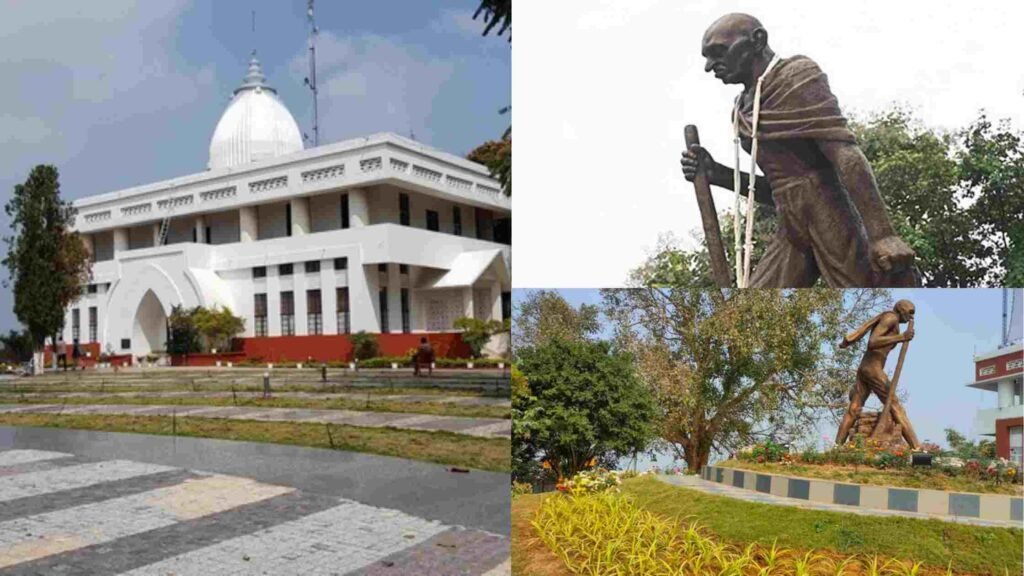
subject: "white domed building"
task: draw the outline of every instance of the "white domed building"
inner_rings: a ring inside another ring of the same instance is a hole
[[[403,355],[427,334],[440,356],[465,354],[466,348],[452,324],[461,317],[501,320],[510,314],[511,204],[484,166],[388,132],[306,149],[295,119],[264,76],[254,54],[247,73],[215,127],[209,145],[208,171],[79,199],[75,224],[93,255],[93,281],[68,311],[63,339],[69,344],[77,340],[91,360],[102,354],[123,359],[162,354],[167,346],[167,319],[174,306],[226,307],[245,320],[245,330],[225,359],[259,358],[265,361],[349,359],[349,334],[361,331],[378,334],[382,355]]]

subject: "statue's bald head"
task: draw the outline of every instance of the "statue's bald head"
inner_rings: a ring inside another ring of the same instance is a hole
[[[899,316],[901,322],[906,322],[913,318],[915,311],[915,306],[911,301],[903,299],[896,302],[894,306],[894,310]]]
[[[760,21],[751,15],[739,13],[731,13],[721,17],[709,26],[702,39],[702,53],[706,60],[705,71],[715,71],[715,76],[727,84],[750,82],[754,59],[767,55],[769,59],[772,53],[767,43],[768,35]]]
[[[709,37],[713,37],[726,43],[731,44],[736,38],[743,37],[749,38],[755,30],[764,28],[760,21],[756,18],[750,15],[741,13],[730,13],[721,17],[709,26],[704,35],[704,42],[707,43]]]

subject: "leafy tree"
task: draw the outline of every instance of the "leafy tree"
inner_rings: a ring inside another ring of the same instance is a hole
[[[583,304],[577,309],[572,307],[558,292],[550,290],[537,290],[528,293],[526,299],[514,308],[513,341],[516,349],[540,345],[551,339],[558,338],[569,341],[580,341],[590,339],[596,335],[600,328],[599,321],[599,310],[598,306]]]
[[[34,350],[33,340],[30,333],[26,330],[20,332],[15,330],[10,330],[7,335],[0,335],[0,342],[3,346],[3,355],[5,359],[22,362],[28,361],[31,357]]]
[[[518,459],[529,458],[532,463],[538,458],[547,464],[558,478],[569,477],[600,462],[613,462],[621,456],[644,450],[655,437],[655,406],[648,390],[638,378],[631,355],[615,350],[609,342],[574,341],[552,338],[538,345],[520,349],[517,367],[525,377],[528,393],[521,387],[514,400],[514,414],[520,418],[513,429],[513,452]],[[525,468],[525,462],[519,461],[517,469]]]
[[[172,312],[168,319],[168,325],[170,339],[167,346],[168,353],[174,355],[181,355],[199,352],[201,349],[200,334],[196,326],[195,319],[199,307],[187,309],[180,305],[172,307]]]
[[[536,406],[536,399],[532,394],[527,380],[517,366],[513,366],[511,374],[512,420],[512,434],[514,441],[512,445],[512,475],[515,481],[533,483],[539,481],[542,475],[542,470],[537,457],[537,447],[532,441],[532,431],[538,427],[536,420],[538,410]]]
[[[454,328],[462,331],[462,340],[470,347],[472,358],[480,358],[484,348],[493,335],[503,332],[506,328],[502,321],[487,321],[474,318],[464,317],[457,319],[454,323]]]
[[[511,33],[512,15],[511,0],[481,0],[479,5],[473,16],[474,21],[479,16],[483,15],[483,20],[486,25],[482,35],[487,36],[496,26],[498,29],[496,34],[501,37],[507,30],[508,34],[508,40],[511,44]]]
[[[1013,272],[1016,286],[1024,285],[1020,277],[1022,260],[1024,260],[1024,198],[1024,132],[1012,129],[1008,120],[994,124],[982,113],[967,129],[960,132],[957,157],[961,191],[966,201],[970,202],[968,228],[983,245],[973,263],[987,271],[984,279],[989,286],[1003,286],[1008,284],[1006,275]]]
[[[200,307],[193,313],[193,321],[196,329],[203,339],[205,349],[209,350],[213,349],[224,350],[228,349],[232,338],[239,333],[244,331],[244,319],[236,316],[227,307],[215,307],[211,309]]]
[[[917,253],[916,264],[927,287],[1024,286],[1024,137],[1005,121],[993,124],[983,113],[967,128],[952,133],[923,126],[910,112],[898,107],[850,123],[873,170],[895,229]],[[707,252],[701,237],[699,250],[684,250],[675,240],[662,241],[656,253],[629,274],[630,285],[664,285],[711,286]],[[758,206],[755,224],[755,250],[752,260],[755,266],[774,232],[775,218],[770,207]],[[731,247],[732,219],[726,211],[720,218],[725,242]],[[726,258],[734,258],[729,249]]]
[[[3,262],[9,269],[9,283],[13,285],[15,315],[30,333],[35,350],[41,350],[47,337],[55,342],[64,325],[65,310],[80,297],[82,287],[91,281],[90,255],[81,237],[70,229],[75,217],[74,208],[60,197],[58,170],[51,165],[37,165],[31,172],[25,183],[16,185],[13,196],[5,206],[6,213],[10,218],[13,235],[4,237],[9,249]]]
[[[996,454],[995,443],[990,440],[981,440],[976,443],[969,440],[953,428],[947,428],[944,430],[951,453],[956,456],[965,460],[970,459],[996,458]]]
[[[485,142],[474,149],[467,155],[467,159],[486,166],[490,171],[491,175],[499,181],[506,196],[511,196],[512,176],[512,155],[511,128],[510,126],[500,140],[494,140]]]
[[[730,452],[757,440],[771,439],[780,442],[797,439],[827,414],[833,417],[845,408],[857,358],[855,348],[839,349],[833,344],[838,336],[877,312],[886,298],[885,290],[834,290],[732,290],[648,287],[636,289],[603,291],[605,312],[615,327],[617,344],[635,356],[639,373],[656,398],[662,413],[660,435],[683,457],[692,473],[707,464],[711,452]]]
[[[350,336],[354,355],[357,360],[364,360],[376,357],[379,353],[379,348],[377,336],[362,330]]]

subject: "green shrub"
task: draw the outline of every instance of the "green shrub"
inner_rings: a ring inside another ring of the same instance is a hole
[[[361,361],[376,357],[379,353],[379,346],[376,334],[370,334],[363,330],[351,335],[350,339],[353,347],[353,351],[355,358]]]

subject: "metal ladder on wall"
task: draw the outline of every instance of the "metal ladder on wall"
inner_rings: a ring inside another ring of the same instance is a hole
[[[166,245],[170,227],[171,217],[167,216],[162,219],[159,232],[159,245],[161,246]]]

